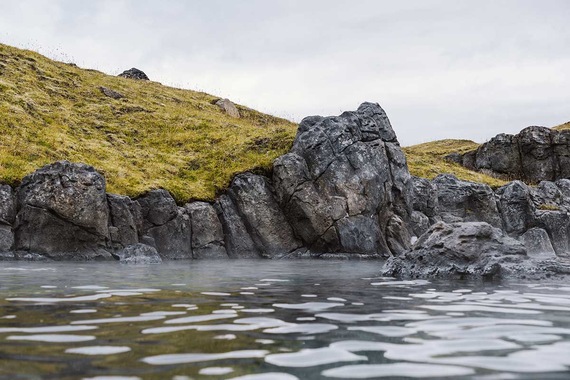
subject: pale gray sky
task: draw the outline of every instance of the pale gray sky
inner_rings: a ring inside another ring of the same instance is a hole
[[[329,115],[355,109],[362,101],[379,102],[387,112],[403,146],[443,138],[467,138],[482,142],[501,132],[514,133],[529,125],[553,126],[570,120],[570,0],[350,0],[108,0],[88,1],[66,0],[11,0],[0,4],[0,42],[34,50],[53,58],[115,74],[132,67],[141,68],[152,79],[168,85],[198,90],[226,97],[253,108],[297,121],[308,115]]]

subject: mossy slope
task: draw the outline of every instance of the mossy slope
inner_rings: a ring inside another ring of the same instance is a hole
[[[296,125],[286,120],[260,113],[238,105],[242,118],[238,119],[228,116],[212,103],[215,97],[204,93],[167,87],[155,82],[139,81],[117,77],[51,60],[39,54],[0,44],[0,181],[15,185],[24,176],[44,165],[62,159],[90,164],[102,172],[107,178],[109,192],[135,196],[154,188],[166,188],[181,202],[192,199],[212,200],[218,190],[225,188],[236,173],[254,169],[265,170],[270,168],[273,160],[288,151],[296,132]],[[101,85],[122,93],[126,98],[116,100],[105,96],[99,89]]]

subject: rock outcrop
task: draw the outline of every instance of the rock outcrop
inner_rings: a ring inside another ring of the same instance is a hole
[[[130,69],[125,71],[118,75],[120,77],[129,78],[127,79],[144,80],[149,80],[148,76],[142,71],[136,68],[132,68]]]
[[[438,222],[430,227],[428,231],[416,242],[411,250],[397,257],[390,258],[384,267],[383,274],[388,276],[409,277],[428,277],[461,278],[466,277],[495,278],[504,275],[513,264],[521,264],[528,259],[526,249],[519,241],[504,235],[502,231],[484,222],[465,222],[448,224],[444,222]]]
[[[469,152],[463,155],[454,154],[449,156],[450,160],[457,162],[470,169],[484,171],[508,179],[518,179],[526,182],[537,183],[541,181],[554,181],[564,178],[570,178],[570,130],[555,130],[544,127],[533,126],[523,129],[518,135],[500,134],[482,145],[475,151]]]
[[[213,103],[218,106],[220,109],[231,117],[240,118],[240,114],[239,111],[233,102],[232,102],[228,99],[219,99]]]
[[[570,273],[570,268],[560,264],[570,256],[570,179],[540,182],[535,188],[516,180],[494,191],[486,185],[464,181],[446,173],[430,180],[410,176],[404,156],[386,114],[378,104],[364,103],[357,110],[334,117],[307,117],[301,123],[291,151],[275,160],[271,177],[250,173],[237,174],[227,190],[213,202],[193,202],[180,206],[166,189],[153,190],[136,199],[105,193],[105,178],[90,166],[63,161],[48,165],[25,177],[19,187],[0,186],[0,259],[113,260],[130,263],[156,263],[162,260],[250,258],[390,258],[384,270],[387,275],[410,276],[468,276],[492,278],[505,274],[544,273]],[[474,162],[489,162],[493,146],[506,146],[516,141],[517,149],[528,152],[536,162],[528,163],[507,159],[504,168],[520,167],[521,173],[561,173],[560,136],[554,137],[542,129],[530,129],[513,138],[501,137],[469,158]],[[545,162],[554,156],[558,157],[550,169]],[[548,141],[557,143],[551,149],[546,146]]]
[[[274,164],[273,181],[279,202],[296,234],[302,241],[304,246],[317,253],[336,252],[368,254],[374,256],[388,255],[401,252],[409,246],[407,226],[411,217],[411,180],[404,155],[399,146],[394,132],[385,113],[379,105],[365,102],[354,112],[346,112],[337,117],[306,117],[301,123],[291,152],[277,159]]]

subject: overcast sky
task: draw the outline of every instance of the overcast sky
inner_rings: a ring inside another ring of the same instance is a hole
[[[141,68],[151,79],[173,86],[203,91],[228,98],[255,109],[297,121],[308,115],[334,115],[346,110],[354,110],[363,101],[378,102],[385,109],[402,144],[407,145],[443,138],[465,138],[482,142],[501,132],[515,133],[529,125],[553,126],[570,120],[570,0],[409,0],[391,1],[291,0],[135,0],[84,1],[70,0],[11,0],[0,4],[0,42],[37,51],[50,57],[115,75],[131,67]]]

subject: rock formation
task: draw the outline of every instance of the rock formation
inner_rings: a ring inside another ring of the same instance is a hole
[[[228,99],[219,99],[213,103],[216,105],[223,111],[231,117],[240,118],[240,114],[239,111],[233,102],[232,102]]]
[[[500,134],[480,146],[477,150],[463,154],[452,154],[447,158],[473,170],[485,171],[503,178],[512,179],[519,179],[526,182],[537,183],[541,181],[554,181],[564,178],[570,178],[570,130],[555,130],[544,127],[533,126],[524,129],[517,135]]]
[[[136,68],[132,68],[128,70],[126,70],[117,76],[121,77],[138,80],[149,80],[148,76],[142,71]]]
[[[0,259],[117,260],[127,263],[155,263],[165,260],[192,259],[329,257],[338,258],[390,258],[384,270],[387,275],[410,276],[471,276],[489,278],[515,273],[570,273],[570,268],[561,263],[570,257],[570,180],[542,181],[536,188],[516,180],[494,191],[486,185],[463,181],[447,173],[430,180],[410,176],[404,156],[386,114],[378,104],[364,103],[357,110],[334,117],[308,117],[301,122],[291,151],[275,160],[271,177],[250,173],[237,174],[225,193],[213,202],[193,202],[179,206],[170,193],[163,189],[152,190],[137,199],[105,193],[105,178],[90,166],[63,161],[48,165],[25,177],[19,187],[0,186]],[[537,141],[562,141],[549,132],[532,128],[515,138],[501,138],[501,145],[516,141],[517,149],[530,152],[535,162],[522,163],[513,158],[523,173],[562,173],[560,149],[536,146]],[[479,150],[472,158],[481,162],[492,150],[490,145]],[[517,167],[508,161],[504,168]],[[550,168],[545,162],[554,162]]]

